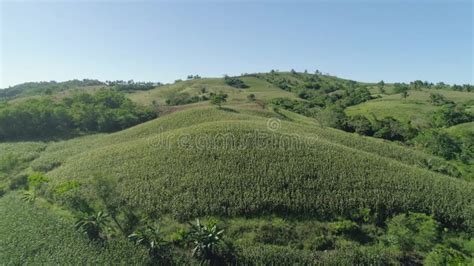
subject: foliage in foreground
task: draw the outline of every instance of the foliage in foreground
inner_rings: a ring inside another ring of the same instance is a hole
[[[72,221],[66,218],[61,218],[49,211],[24,202],[12,192],[0,199],[0,212],[2,216],[0,223],[0,261],[8,265],[13,264],[101,264],[146,264],[148,260],[146,252],[133,244],[123,241],[116,241],[108,242],[106,246],[101,246],[89,240],[75,231],[72,225]]]

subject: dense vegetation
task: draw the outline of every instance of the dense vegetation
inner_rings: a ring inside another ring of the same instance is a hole
[[[51,96],[47,96],[37,99],[29,99],[21,103],[15,104],[11,104],[7,103],[0,106],[0,139],[6,140],[17,139],[26,139],[51,138],[91,132],[112,132],[126,128],[151,119],[156,117],[156,114],[150,109],[136,105],[122,94],[111,90],[103,89],[94,94],[79,92],[58,101]]]
[[[36,264],[113,264],[117,262],[136,264],[211,265],[234,264],[376,265],[419,264],[437,265],[470,264],[474,254],[472,234],[474,227],[472,168],[473,154],[472,99],[469,85],[457,87],[416,81],[409,84],[361,83],[320,74],[322,73],[274,72],[206,80],[195,74],[186,80],[167,85],[127,82],[107,82],[108,89],[97,89],[79,92],[73,89],[34,98],[22,97],[3,103],[0,114],[17,114],[16,118],[32,118],[30,128],[45,137],[84,135],[70,139],[51,142],[39,142],[18,123],[17,136],[30,142],[0,142],[0,212],[9,214],[0,223],[0,261],[15,264],[27,263]],[[416,105],[427,110],[420,124],[397,113],[363,112],[358,107],[371,107],[375,103],[392,104],[401,109]],[[143,106],[151,106],[167,114],[142,124],[156,114]]]
[[[292,72],[284,75],[276,72],[268,74],[260,74],[256,76],[264,79],[283,89],[294,92],[301,99],[274,98],[272,102],[276,106],[314,118],[323,125],[362,135],[394,141],[403,142],[404,144],[424,149],[425,151],[452,161],[456,161],[469,165],[474,158],[471,153],[472,141],[460,138],[444,133],[438,133],[440,128],[445,128],[474,121],[474,114],[466,110],[465,104],[453,102],[438,92],[430,92],[426,103],[435,106],[436,110],[425,115],[425,124],[419,125],[410,120],[403,121],[389,115],[378,117],[378,113],[360,114],[348,116],[345,111],[350,107],[369,101],[373,99],[377,100],[390,89],[392,94],[400,95],[398,101],[402,103],[406,101],[407,97],[424,89],[430,91],[456,91],[471,92],[473,85],[448,85],[441,83],[435,85],[428,82],[414,81],[409,84],[397,83],[389,86],[382,81],[375,85],[360,84],[349,80],[345,81],[329,78],[318,73],[314,74]],[[459,177],[462,173],[453,165],[436,169],[443,173]],[[369,88],[378,90],[379,94],[375,96],[369,92]]]
[[[8,99],[21,96],[37,95],[42,94],[47,94],[47,95],[62,91],[68,90],[74,88],[78,88],[90,86],[100,86],[106,84],[97,80],[85,79],[83,80],[74,80],[63,82],[49,81],[51,82],[30,82],[17,85],[4,89],[0,89],[0,100],[4,99]]]
[[[157,87],[163,86],[163,84],[161,83],[147,82],[136,82],[132,80],[126,81],[119,80],[115,81],[106,81],[106,84],[114,89],[118,91],[124,91],[128,92],[137,91],[144,91],[153,89]]]
[[[238,78],[234,77],[230,77],[226,75],[224,78],[224,83],[232,87],[241,89],[248,88],[248,87],[243,81]]]

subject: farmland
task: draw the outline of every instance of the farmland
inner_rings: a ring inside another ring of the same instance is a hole
[[[379,84],[356,82],[327,75],[273,71],[225,78],[192,78],[174,83],[121,92],[112,84],[102,84],[103,88],[92,90],[87,87],[77,96],[78,87],[68,88],[55,84],[51,95],[43,93],[44,88],[22,91],[4,103],[7,109],[22,114],[22,110],[29,110],[31,96],[66,105],[79,98],[74,110],[87,110],[92,98],[99,115],[115,119],[114,130],[90,130],[93,123],[104,124],[104,119],[92,120],[87,116],[74,116],[58,127],[71,133],[50,138],[7,140],[0,142],[0,211],[7,214],[0,222],[0,262],[42,264],[142,264],[146,263],[197,264],[270,264],[289,263],[343,265],[355,264],[444,263],[471,263],[473,254],[471,233],[474,229],[472,150],[472,119],[468,114],[474,98],[472,92],[455,90],[450,87],[439,89],[406,85],[408,93],[404,99],[396,90],[400,85],[386,84],[381,94]],[[213,235],[218,240],[210,250],[195,252],[201,235]],[[143,111],[153,114],[134,121],[126,114]],[[457,145],[455,150],[443,144],[448,140]],[[69,244],[58,249],[64,241]]]

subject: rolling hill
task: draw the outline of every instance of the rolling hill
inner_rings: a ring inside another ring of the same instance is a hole
[[[80,236],[67,233],[64,224],[83,213],[108,212],[120,223],[130,224],[131,229],[146,225],[159,226],[163,229],[163,238],[172,243],[175,256],[190,257],[181,251],[186,248],[176,230],[187,230],[187,222],[200,217],[224,226],[229,241],[235,242],[235,261],[243,263],[276,263],[282,254],[287,254],[288,263],[321,264],[384,264],[410,260],[408,253],[414,250],[423,258],[432,259],[440,252],[455,252],[449,256],[467,261],[472,259],[472,251],[467,247],[473,240],[469,235],[474,229],[474,184],[467,178],[457,178],[446,174],[432,165],[457,165],[464,174],[472,171],[471,164],[447,160],[401,143],[359,135],[326,126],[310,115],[277,105],[272,100],[280,98],[296,101],[315,112],[325,109],[330,101],[338,102],[367,89],[371,98],[347,107],[344,111],[350,116],[374,113],[378,119],[391,115],[402,121],[420,121],[427,124],[430,113],[440,108],[427,103],[432,89],[412,90],[404,100],[397,94],[379,94],[374,91],[378,84],[360,83],[329,76],[287,72],[238,76],[248,88],[236,88],[219,78],[203,78],[177,82],[148,90],[127,92],[127,97],[139,105],[150,106],[161,113],[159,118],[112,133],[91,134],[55,141],[0,142],[0,180],[6,194],[0,200],[0,209],[22,216],[32,213],[31,225],[24,225],[26,232],[9,218],[2,223],[17,229],[0,231],[11,239],[13,234],[47,234],[45,216],[60,220],[58,230],[88,254],[96,252]],[[435,236],[428,246],[418,249],[415,244],[407,250],[392,240],[400,236],[394,233],[396,221],[411,217],[431,222]],[[462,104],[472,104],[474,93],[436,89],[449,100]],[[443,130],[467,143],[473,128],[472,122],[457,125]],[[40,263],[56,261],[52,257],[71,252],[76,256],[81,256],[70,247],[48,256],[45,249],[38,251]],[[125,230],[119,225],[108,239],[120,239],[108,252],[118,252],[125,245],[117,232]],[[227,94],[227,102],[221,107],[212,106],[207,99],[222,93]],[[22,189],[34,193],[38,198],[32,206],[20,200]],[[21,259],[13,260],[8,253],[15,248],[7,242],[7,251],[0,251],[0,261],[25,262]],[[177,98],[192,101],[182,105],[169,105],[169,100]],[[40,185],[35,185],[32,173],[41,173]],[[107,252],[96,261],[112,263]],[[67,219],[59,219],[58,209],[72,216]],[[25,244],[28,238],[24,235],[19,241]],[[310,105],[322,101],[327,105]],[[32,98],[34,92],[23,94]],[[141,259],[131,255],[129,260]],[[48,248],[56,244],[48,241]],[[314,91],[326,91],[318,95]],[[35,247],[25,246],[28,251]],[[311,97],[300,97],[312,93]]]

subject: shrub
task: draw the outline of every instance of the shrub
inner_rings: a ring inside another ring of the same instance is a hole
[[[328,226],[329,231],[334,234],[351,234],[358,230],[359,230],[359,226],[355,222],[348,220],[344,220],[342,221],[338,221],[329,223]]]
[[[8,154],[3,154],[0,158],[0,172],[8,172],[12,170],[17,167],[20,162],[20,158],[16,155],[12,153],[6,153]]]
[[[179,93],[170,95],[166,100],[166,104],[169,105],[182,105],[199,102],[199,101],[204,100],[198,96],[192,96],[188,93],[186,92],[182,92],[184,93]]]
[[[43,174],[39,172],[34,172],[36,173],[33,173],[28,176],[28,183],[30,187],[35,188],[41,184],[49,182],[49,178],[47,177]]]
[[[428,253],[424,261],[424,265],[465,265],[469,264],[467,260],[464,255],[460,252],[451,248],[441,245],[437,245],[430,253]]]
[[[416,135],[416,130],[409,125],[399,121],[392,117],[386,117],[382,119],[375,121],[374,130],[375,132],[373,136],[379,138],[395,141],[406,141],[412,138]]]
[[[250,94],[247,96],[247,100],[250,102],[254,102],[256,99],[256,98],[255,94]]]
[[[374,134],[374,131],[373,126],[371,121],[364,116],[362,115],[357,115],[350,117],[347,119],[346,130],[357,133],[363,135],[370,136]]]
[[[326,126],[341,129],[345,128],[347,117],[342,108],[338,107],[330,107],[332,108],[327,108],[323,110],[318,113],[316,119],[324,126]]]
[[[255,241],[265,244],[282,245],[284,246],[289,245],[290,242],[294,241],[297,237],[295,230],[291,227],[285,224],[281,225],[267,224],[263,224],[265,225],[260,226],[256,231]]]
[[[438,127],[448,127],[462,123],[474,121],[474,115],[470,114],[471,113],[466,112],[462,106],[457,106],[450,104],[444,105],[441,109],[437,111],[432,115],[431,119],[433,126]]]
[[[230,77],[226,75],[224,78],[224,80],[225,84],[229,85],[229,86],[241,89],[248,88],[248,86],[241,80],[235,77]]]
[[[435,155],[440,156],[446,159],[450,160],[456,158],[456,156],[460,154],[462,150],[460,145],[457,140],[452,137],[446,133],[436,130],[426,130],[417,136],[413,141],[415,144],[419,145],[428,151]]]
[[[387,240],[388,244],[397,248],[403,252],[419,252],[424,253],[430,251],[435,244],[439,235],[438,223],[431,217],[425,214],[417,213],[409,213],[407,214],[400,214],[390,219],[387,224]]]
[[[21,174],[11,178],[10,182],[9,187],[11,190],[21,189],[28,188],[28,176],[23,174]]]
[[[221,108],[221,105],[227,101],[227,94],[219,93],[220,94],[213,95],[211,98],[211,104],[218,106],[218,108]]]

